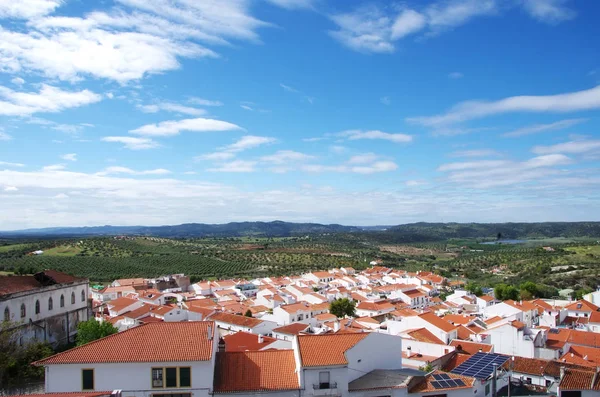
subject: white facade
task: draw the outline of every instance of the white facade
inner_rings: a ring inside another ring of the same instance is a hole
[[[88,301],[89,288],[87,279],[69,284],[56,284],[42,287],[32,290],[15,293],[0,297],[0,314],[3,320],[7,320],[20,325],[22,341],[35,340],[45,341],[58,344],[72,342],[79,322],[87,321],[89,316]]]

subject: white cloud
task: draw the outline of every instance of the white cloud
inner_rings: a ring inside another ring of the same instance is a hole
[[[282,83],[280,83],[280,87],[282,88],[286,91],[293,93],[298,93],[300,92],[296,89],[290,86],[286,85]]]
[[[70,197],[67,194],[62,193],[58,194],[52,197],[55,199],[60,199],[60,200],[64,199],[68,199]]]
[[[266,156],[260,157],[260,161],[278,164],[283,164],[291,162],[296,162],[309,160],[314,158],[314,156],[308,155],[303,153],[290,150],[280,150],[274,154]]]
[[[501,114],[516,112],[561,113],[581,111],[600,108],[600,85],[591,89],[580,91],[554,95],[540,96],[515,96],[491,102],[477,101],[469,101],[460,103],[452,108],[446,113],[434,116],[409,118],[407,121],[423,125],[435,127]]]
[[[254,108],[248,105],[242,104],[241,103],[240,107],[245,110],[252,111],[254,111]]]
[[[149,136],[172,136],[177,135],[182,131],[205,132],[213,131],[214,132],[221,131],[242,130],[242,128],[234,124],[224,121],[212,119],[200,118],[193,119],[186,119],[174,121],[166,121],[155,124],[148,124],[128,132],[133,134]]]
[[[68,153],[70,154],[65,154],[60,156],[61,159],[68,161],[73,161],[73,162],[77,161],[77,154],[75,153]]]
[[[349,168],[347,166],[343,165],[330,166],[324,165],[320,165],[310,164],[308,165],[303,165],[301,168],[303,171],[312,173],[335,172],[348,172]]]
[[[313,6],[314,0],[266,0],[269,2],[277,6],[287,9],[291,9],[312,8]]]
[[[105,142],[120,143],[124,144],[124,147],[131,150],[142,150],[156,148],[160,146],[159,143],[149,138],[143,138],[123,136],[110,136],[108,137],[103,137],[101,140]]]
[[[388,133],[377,130],[364,131],[360,130],[349,130],[336,134],[341,137],[345,137],[350,140],[361,140],[365,139],[374,140],[385,140],[390,141],[396,143],[405,143],[412,142],[413,138],[411,135],[404,134],[398,133]]]
[[[496,151],[491,149],[474,149],[472,150],[456,151],[450,154],[451,157],[486,157],[497,156],[500,154]]]
[[[15,91],[6,87],[0,86],[0,115],[13,116],[24,116],[36,113],[52,113],[59,112],[66,109],[79,107],[98,102],[102,99],[100,95],[94,93],[86,89],[79,91],[65,91],[59,88],[44,84],[42,84],[39,92],[37,93]]]
[[[140,171],[136,171],[132,169],[126,167],[118,166],[112,166],[104,169],[103,171],[96,173],[96,175],[104,176],[105,175],[119,174],[136,175],[166,175],[171,173],[171,171],[162,168],[149,170]]]
[[[52,12],[62,4],[63,4],[63,0],[0,0],[0,19],[5,18],[30,19],[46,15]]]
[[[545,22],[557,22],[575,16],[559,5],[565,0],[516,0],[512,3],[495,0],[439,0],[428,5],[419,10],[395,7],[381,8],[373,5],[360,7],[351,12],[333,15],[330,17],[339,29],[328,32],[332,37],[350,49],[365,53],[391,53],[395,51],[395,42],[406,37],[420,33],[430,37],[465,24],[477,17],[498,15],[502,11],[516,5],[524,7],[527,12],[534,17]]]
[[[402,38],[406,36],[420,31],[425,28],[427,24],[427,20],[425,16],[413,10],[406,9],[397,17],[392,26],[391,31],[391,39],[396,40]]]
[[[175,103],[165,102],[160,102],[162,103],[147,105],[139,105],[136,107],[145,113],[156,113],[162,110],[163,111],[185,114],[186,115],[199,116],[204,115],[208,112],[204,109],[200,109],[187,106]]]
[[[562,130],[582,123],[587,121],[589,119],[580,118],[575,119],[570,119],[562,120],[557,122],[546,124],[538,124],[521,128],[504,134],[501,136],[508,137],[517,137],[521,136],[534,134],[547,131]]]
[[[351,171],[355,173],[364,174],[370,174],[374,173],[394,171],[398,168],[397,164],[391,161],[379,161],[368,165],[351,167]]]
[[[11,167],[24,167],[25,165],[26,164],[10,162],[0,161],[0,166]]]
[[[213,172],[219,172],[242,173],[253,172],[256,170],[255,167],[257,163],[254,161],[237,160],[230,162],[221,164],[216,167],[210,168],[206,171]]]
[[[13,85],[21,86],[26,83],[24,79],[19,77],[14,77],[16,78],[11,79],[11,83],[15,84]]]
[[[316,142],[321,141],[327,139],[324,137],[313,137],[309,138],[303,138],[302,141],[307,142]]]
[[[348,149],[347,147],[339,145],[333,145],[329,147],[329,149],[330,151],[336,154],[341,154],[345,153]]]
[[[213,152],[215,153],[210,153],[202,155],[195,157],[196,162],[197,161],[205,160],[214,161],[223,161],[231,159],[235,157],[235,154],[230,152]]]
[[[385,96],[380,98],[380,102],[385,105],[390,105],[391,103],[391,98],[389,96]]]
[[[56,171],[60,171],[66,169],[66,166],[62,164],[57,164],[53,165],[44,166],[41,171],[51,171],[49,172]]]
[[[567,20],[573,19],[576,15],[574,11],[562,5],[567,2],[564,0],[522,0],[524,9],[533,17],[543,22],[554,24]]]
[[[554,145],[548,146],[536,146],[532,149],[533,153],[540,154],[566,153],[569,154],[580,154],[598,150],[600,149],[600,140],[583,140],[579,141],[571,141]]]
[[[360,164],[371,163],[375,161],[380,157],[373,153],[364,153],[366,154],[356,155],[351,157],[348,161],[349,164]]]
[[[452,79],[460,79],[464,77],[463,73],[459,72],[452,72],[448,74],[448,77]]]
[[[501,167],[508,164],[508,162],[503,160],[479,160],[481,161],[462,162],[450,163],[444,164],[438,167],[437,171],[453,171],[470,169],[485,168],[490,168]]]
[[[405,185],[408,187],[414,187],[428,185],[428,182],[420,180],[409,180],[405,182]]]
[[[529,167],[535,168],[540,167],[549,167],[561,165],[566,165],[572,162],[570,158],[562,154],[547,154],[549,155],[544,155],[533,158],[523,163],[524,166]]]
[[[19,190],[17,187],[12,186],[8,186],[4,188],[4,192],[15,192]]]
[[[247,135],[242,137],[237,141],[233,144],[222,147],[221,150],[229,152],[238,152],[246,150],[257,147],[262,145],[269,144],[277,142],[277,139],[270,137],[255,136],[251,135]]]
[[[0,129],[0,141],[8,141],[12,139],[12,136],[6,133]]]
[[[195,105],[204,106],[223,106],[223,104],[221,101],[213,100],[209,100],[197,97],[189,97],[188,102]]]

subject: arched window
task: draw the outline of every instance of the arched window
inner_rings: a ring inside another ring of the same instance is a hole
[[[81,301],[84,302],[85,300],[85,290],[82,290],[81,293]]]
[[[60,300],[60,307],[63,308],[65,304],[65,302],[64,295],[61,295]]]
[[[10,311],[8,307],[6,307],[4,311],[4,321],[10,321]]]
[[[21,318],[24,318],[26,315],[26,307],[24,303],[22,304],[21,305],[20,310],[21,314]]]
[[[35,307],[35,314],[39,314],[40,312],[40,304],[39,300],[36,300]]]
[[[75,304],[75,294],[76,293],[72,292],[71,297],[71,304]]]
[[[51,296],[48,300],[48,309],[49,311],[53,310],[53,300]]]

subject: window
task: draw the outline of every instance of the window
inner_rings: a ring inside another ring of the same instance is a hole
[[[75,294],[76,293],[72,292],[71,297],[71,304],[75,304]]]
[[[330,372],[326,371],[328,372],[319,372],[319,388],[322,389],[329,389],[330,387]]]
[[[51,296],[48,300],[48,309],[49,311],[53,310],[53,300]]]
[[[152,368],[152,388],[187,388],[191,387],[191,367],[167,367],[165,368]]]
[[[490,385],[488,384],[486,384],[485,389],[485,394],[486,396],[489,395],[490,391]]]
[[[170,388],[176,388],[177,386],[177,368],[166,368],[166,378],[165,387]]]
[[[191,368],[189,367],[183,367],[179,368],[179,387],[191,387]]]
[[[63,308],[65,304],[65,302],[64,295],[61,295],[60,300],[60,307]]]
[[[85,300],[85,290],[82,290],[81,293],[81,301],[84,302]]]
[[[82,390],[94,390],[94,369],[82,369]]]
[[[40,304],[39,300],[36,300],[35,307],[35,314],[40,314]]]
[[[4,310],[4,321],[10,321],[10,311],[8,307],[7,306]]]
[[[152,368],[152,387],[155,388],[163,388],[164,386],[163,373],[163,369],[161,368]]]
[[[24,318],[26,315],[26,309],[25,304],[21,304],[20,310],[21,318]]]

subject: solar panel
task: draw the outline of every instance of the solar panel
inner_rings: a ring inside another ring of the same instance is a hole
[[[447,375],[441,375],[443,376],[437,375],[433,375],[433,377],[438,379],[441,378],[448,379],[446,380],[442,380],[432,381],[431,384],[435,389],[443,389],[459,387],[463,387],[466,385],[465,384],[462,380],[458,379],[453,379],[451,378]]]
[[[462,381],[464,380],[459,379],[455,379],[454,381],[457,387],[462,387],[466,386],[464,382]]]
[[[507,361],[508,357],[503,355],[491,353],[480,353],[478,352],[463,363],[451,371],[451,372],[455,374],[473,377],[480,379],[487,379],[493,372],[493,364],[495,364],[499,367]]]
[[[438,383],[440,382],[434,381],[432,382],[431,383],[432,387],[434,387],[436,389],[440,389],[443,387]]]
[[[432,374],[433,378],[438,381],[450,380],[451,378],[446,374]]]

